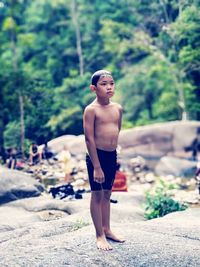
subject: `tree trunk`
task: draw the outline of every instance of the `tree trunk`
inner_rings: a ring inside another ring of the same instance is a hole
[[[72,0],[71,5],[71,9],[72,19],[75,27],[76,39],[76,44],[77,52],[79,59],[79,72],[81,76],[84,74],[84,61],[82,51],[81,39],[80,28],[79,24],[78,19],[77,7],[76,0]]]
[[[169,23],[170,22],[169,17],[167,12],[166,3],[162,0],[159,1],[161,6],[163,10],[166,23]]]
[[[4,138],[3,134],[4,130],[4,123],[3,118],[4,117],[0,116],[0,152],[1,160],[2,158],[4,165],[6,162],[6,155],[4,145]]]
[[[188,118],[188,113],[186,109],[186,103],[185,98],[184,91],[182,87],[183,86],[182,77],[184,76],[183,74],[183,70],[181,73],[181,70],[179,70],[178,64],[178,51],[177,40],[175,36],[174,37],[172,32],[171,34],[169,30],[168,33],[171,38],[172,42],[172,47],[170,47],[174,50],[176,69],[178,69],[179,71],[174,73],[175,78],[177,83],[178,95],[178,102],[177,100],[180,110],[181,108],[181,120],[187,120]],[[167,5],[165,1],[161,0],[159,0],[161,6],[163,10],[165,18],[167,24],[172,23],[172,21],[170,21],[170,17],[168,16],[167,9]],[[179,0],[178,2],[179,6],[179,17],[182,11],[182,7],[183,3]],[[170,69],[172,65],[173,67],[173,63],[169,61],[166,57],[166,59],[169,63]]]
[[[24,148],[25,132],[24,116],[24,106],[23,95],[22,97],[21,92],[19,92],[19,99],[20,115],[20,147],[22,155],[22,158],[24,158]]]
[[[11,31],[11,42],[12,50],[13,58],[12,56],[13,64],[13,69],[15,80],[14,85],[15,89],[14,87],[13,89],[18,91],[19,98],[18,96],[19,101],[20,119],[20,150],[23,160],[24,158],[24,148],[25,132],[24,113],[24,106],[22,93],[19,82],[18,83],[18,78],[17,74],[19,69],[18,64],[16,46],[16,40],[17,38],[15,28],[13,27]],[[13,20],[14,22],[14,18],[12,16]]]

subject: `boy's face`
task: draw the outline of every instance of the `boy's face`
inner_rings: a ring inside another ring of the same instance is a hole
[[[93,85],[91,86],[91,90],[96,92],[97,96],[106,98],[110,98],[114,95],[115,89],[115,84],[113,79],[112,76],[108,75],[104,76],[101,76],[99,80],[98,81],[96,86]]]

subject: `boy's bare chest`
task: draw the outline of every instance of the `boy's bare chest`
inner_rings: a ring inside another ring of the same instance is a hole
[[[98,109],[100,110],[96,111],[95,118],[95,122],[99,124],[104,123],[118,123],[119,119],[119,110],[117,109]]]

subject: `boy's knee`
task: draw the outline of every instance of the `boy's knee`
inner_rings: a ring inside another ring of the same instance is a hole
[[[93,191],[92,194],[92,200],[93,200],[98,203],[100,203],[102,201],[103,195],[102,191]]]
[[[104,198],[105,200],[110,201],[111,193],[111,191],[109,190],[104,190]]]

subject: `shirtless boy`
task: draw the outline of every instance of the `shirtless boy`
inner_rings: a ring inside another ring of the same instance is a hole
[[[118,136],[120,131],[122,118],[122,108],[119,104],[109,101],[114,94],[115,88],[115,84],[111,73],[105,70],[99,70],[92,75],[90,88],[96,95],[96,99],[85,108],[83,119],[85,138],[85,140],[88,152],[86,158],[89,179],[91,190],[91,194],[90,211],[96,232],[97,246],[98,249],[107,250],[111,250],[112,246],[108,243],[107,239],[118,242],[124,242],[125,240],[115,235],[110,228],[110,201],[112,186],[114,181],[116,169],[116,162],[117,156],[116,151],[118,140]]]

